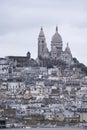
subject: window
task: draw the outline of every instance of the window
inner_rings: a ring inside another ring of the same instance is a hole
[[[36,87],[34,89],[36,92]]]
[[[42,42],[43,43],[44,43],[43,39]]]

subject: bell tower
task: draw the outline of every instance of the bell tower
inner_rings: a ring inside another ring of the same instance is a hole
[[[38,58],[43,58],[47,49],[47,46],[45,37],[42,26],[38,37]]]

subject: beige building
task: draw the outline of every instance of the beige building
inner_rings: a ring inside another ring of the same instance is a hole
[[[83,113],[80,113],[80,122],[87,122],[87,111],[85,114],[85,112],[81,112]]]

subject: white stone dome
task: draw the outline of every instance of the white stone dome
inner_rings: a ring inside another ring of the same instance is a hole
[[[69,47],[67,42],[67,47],[65,49],[65,53],[71,54],[70,48]]]
[[[52,39],[52,43],[62,43],[62,39],[59,33],[58,32],[58,28],[56,26],[56,32],[53,36]]]

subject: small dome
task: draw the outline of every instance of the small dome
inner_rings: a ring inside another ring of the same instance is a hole
[[[71,54],[71,52],[68,44],[67,42],[67,47],[65,48],[65,52],[69,54]]]
[[[59,33],[58,32],[58,27],[56,27],[56,32],[53,36],[52,39],[52,43],[62,43],[62,39]]]

